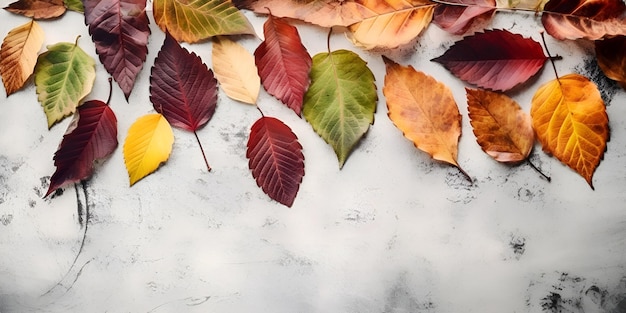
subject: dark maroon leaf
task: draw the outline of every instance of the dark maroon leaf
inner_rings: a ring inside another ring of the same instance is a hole
[[[107,157],[115,150],[118,144],[117,137],[117,120],[114,113],[107,104],[98,100],[86,101],[79,107],[54,157],[54,163],[57,169],[52,176],[49,188],[45,196],[47,196],[64,185],[89,178],[93,172],[94,161]]]
[[[443,65],[458,78],[475,85],[488,89],[506,91],[526,81],[541,69],[547,59],[540,44],[532,39],[523,37],[505,30],[491,30],[465,37],[447,50],[443,55],[432,60]]]
[[[573,40],[582,38],[591,40],[595,40],[620,35],[626,35],[626,3],[622,0],[550,0],[545,4],[541,21],[548,34],[560,40],[568,39]]]
[[[247,145],[248,149],[246,155],[249,160],[249,167],[258,185],[269,197],[282,204],[291,207],[294,201],[304,174],[304,157],[301,146],[296,135],[292,132],[290,128],[278,119],[270,117],[262,117],[253,124]]]
[[[194,132],[206,124],[214,114],[217,102],[217,82],[212,72],[195,53],[191,52],[180,46],[174,38],[167,34],[163,45],[156,59],[151,71],[150,82],[150,99],[156,111],[164,115],[172,126]]]
[[[452,0],[447,2],[456,4],[438,4],[435,9],[433,17],[433,23],[434,23],[447,32],[458,35],[464,34],[474,23],[478,21],[491,19],[496,9],[496,4],[495,0]]]
[[[149,21],[145,10],[146,6],[146,0],[84,0],[85,13],[85,22],[89,27],[89,31],[95,44],[97,53],[107,72],[111,74],[124,93],[127,101],[133,88],[136,77],[141,70],[146,59],[148,39],[150,34]]]

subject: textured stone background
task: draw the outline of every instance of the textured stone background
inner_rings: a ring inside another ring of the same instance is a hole
[[[289,209],[269,200],[256,185],[247,168],[245,146],[250,126],[260,116],[255,108],[229,100],[221,91],[216,115],[199,134],[214,171],[207,174],[193,135],[176,129],[173,154],[165,166],[130,189],[120,146],[87,183],[67,187],[50,198],[42,199],[54,169],[52,157],[70,120],[65,120],[49,131],[32,85],[0,102],[0,312],[393,312],[527,312],[626,312],[626,209],[626,93],[602,77],[590,52],[593,46],[584,42],[559,42],[547,37],[551,52],[565,57],[556,64],[561,75],[574,71],[592,77],[604,92],[612,132],[608,150],[594,177],[595,192],[575,173],[537,148],[531,159],[554,179],[550,184],[525,164],[513,168],[496,163],[480,150],[470,129],[463,84],[431,60],[461,37],[449,36],[433,25],[416,42],[386,55],[403,64],[410,64],[447,84],[453,91],[464,119],[458,161],[476,182],[470,186],[455,168],[435,162],[412,146],[389,121],[381,89],[385,74],[379,52],[365,52],[353,47],[340,33],[332,36],[332,49],[348,48],[362,55],[375,73],[380,97],[374,125],[340,172],[333,151],[306,123],[263,91],[258,104],[267,115],[281,118],[299,136],[306,158],[306,174],[293,208]],[[116,86],[111,104],[119,119],[119,138],[121,146],[129,126],[138,117],[152,111],[148,96],[149,69],[164,38],[150,15],[152,31],[148,59],[128,103]],[[47,45],[82,37],[78,44],[97,59],[81,15],[70,11],[57,21],[42,21]],[[540,40],[539,18],[531,14],[499,12],[489,28],[503,28]],[[311,55],[325,51],[325,31],[298,23],[303,40]],[[527,87],[510,94],[527,110],[536,87],[555,77],[549,65]],[[108,93],[107,74],[98,62],[96,87],[88,99],[106,99]],[[28,19],[0,11],[2,36]],[[211,43],[184,45],[197,52],[210,67]],[[260,40],[244,37],[240,41],[252,52]],[[247,13],[260,34],[264,19]]]

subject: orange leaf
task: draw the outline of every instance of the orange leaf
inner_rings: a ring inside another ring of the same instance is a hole
[[[44,41],[44,33],[42,28],[33,20],[11,30],[5,38],[0,49],[0,71],[6,92],[7,96],[22,88],[34,71],[38,53]]]
[[[514,100],[504,94],[485,90],[466,88],[469,114],[471,124],[478,143],[485,152],[499,162],[508,163],[516,163],[525,160],[532,149],[535,140],[530,118]]]
[[[604,153],[609,132],[608,125],[608,118],[603,100],[596,85],[584,76],[577,74],[569,74],[557,80],[550,81],[539,88],[532,99],[531,115],[533,127],[544,151],[551,154],[584,177],[593,190],[592,177]]]
[[[461,132],[461,117],[457,105],[449,88],[426,74],[417,71],[411,66],[404,67],[383,56],[386,67],[386,73],[383,91],[387,101],[388,115],[398,129],[402,131],[405,137],[412,141],[418,149],[426,152],[435,159],[448,163],[457,167],[467,178],[471,180],[469,176],[460,167],[457,162],[458,142]]]
[[[625,90],[626,88],[626,54],[622,53],[626,50],[626,36],[618,36],[613,38],[609,38],[602,40],[595,41],[595,48],[597,60],[599,66],[607,77],[618,82]],[[623,52],[621,53],[616,53],[618,50]]]

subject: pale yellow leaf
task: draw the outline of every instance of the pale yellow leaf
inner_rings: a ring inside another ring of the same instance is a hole
[[[157,169],[163,162],[167,161],[171,152],[174,139],[173,133],[170,125],[164,117],[160,114],[155,113],[142,116],[133,123],[129,129],[123,148],[124,159],[129,176],[131,186]]]
[[[213,70],[222,90],[232,99],[246,103],[255,105],[260,91],[260,78],[255,63],[254,56],[241,45],[233,41],[226,38],[215,37],[213,41],[212,56]]]

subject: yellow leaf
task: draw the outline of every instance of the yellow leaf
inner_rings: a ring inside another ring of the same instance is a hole
[[[379,13],[374,16],[349,26],[350,31],[349,36],[354,44],[365,49],[382,48],[395,48],[410,41],[418,36],[430,23],[432,19],[434,10],[436,4],[429,1],[420,0],[405,1],[393,1],[400,3],[380,2],[371,9]]]
[[[239,44],[226,38],[219,38],[215,37],[213,41],[212,56],[213,70],[222,90],[232,99],[251,104],[255,104],[257,100],[260,89],[260,78],[255,63],[254,56]]]
[[[569,74],[557,80],[550,81],[539,88],[532,99],[531,115],[533,127],[544,151],[551,154],[577,172],[586,179],[591,188],[593,188],[592,179],[593,174],[604,154],[609,131],[608,126],[608,119],[605,106],[596,85],[584,76],[577,74]]]
[[[174,140],[173,133],[170,125],[164,117],[160,114],[155,114],[146,115],[136,120],[129,129],[123,149],[124,158],[130,181],[131,186],[141,179],[153,172],[158,168],[160,164],[168,160]]]
[[[405,137],[412,141],[417,148],[431,155],[434,159],[446,162],[457,167],[470,180],[469,175],[462,170],[457,162],[458,142],[461,132],[461,117],[457,105],[449,88],[431,77],[421,72],[417,71],[411,66],[404,67],[384,57],[387,71],[384,84],[383,91],[387,101],[388,115],[398,129],[402,131]]]
[[[33,73],[37,58],[38,53],[44,41],[44,32],[37,22],[31,21],[15,28],[10,31],[5,38],[0,49],[0,71],[4,85],[6,90],[7,96],[22,88],[28,79]]]

